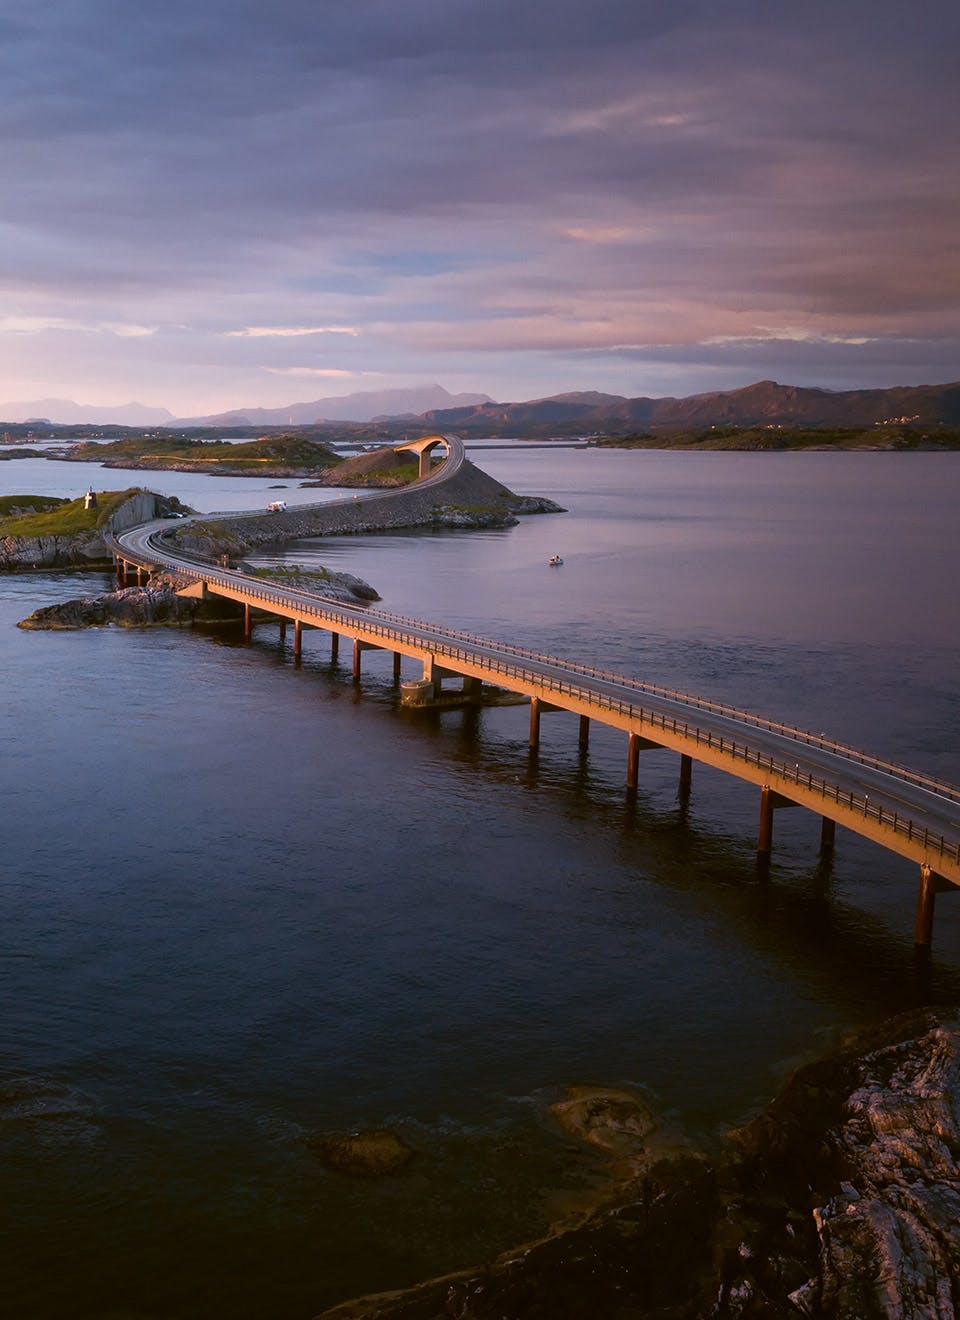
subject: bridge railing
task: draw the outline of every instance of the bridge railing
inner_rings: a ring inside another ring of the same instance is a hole
[[[960,863],[960,840],[954,842],[862,795],[842,789],[839,783],[800,771],[799,766],[769,755],[743,741],[727,738],[686,720],[638,705],[598,689],[489,654],[487,648],[590,678],[685,702],[694,708],[735,718],[746,725],[778,733],[837,753],[848,760],[896,775],[909,782],[946,791],[952,801],[960,796],[956,788],[800,730],[716,703],[511,645],[367,607],[346,607],[317,593],[284,587],[263,585],[254,577],[234,571],[222,571],[186,555],[166,556],[158,549],[158,557],[175,569],[183,567],[178,559],[194,562],[205,580],[263,602],[267,607],[287,603],[325,623],[357,627],[382,641],[424,650],[424,632],[432,634],[428,649],[440,658],[480,665],[487,671],[535,685],[557,695],[570,697],[685,739],[760,769],[859,814],[922,846],[926,853]]]
[[[895,776],[916,786],[933,791],[954,801],[960,802],[960,787],[903,766],[784,722],[776,721],[732,706],[678,690],[504,642],[379,610],[370,610],[370,614],[394,622],[432,630],[435,634],[497,649],[541,663],[559,665],[564,669],[641,692],[671,700],[755,727],[831,753],[851,762]]]
[[[960,840],[952,841],[863,795],[842,789],[838,783],[800,770],[799,766],[759,751],[745,742],[718,735],[684,719],[638,705],[591,687],[477,651],[473,645],[459,645],[453,640],[432,642],[429,649],[439,658],[482,666],[485,670],[543,688],[553,694],[573,698],[632,719],[645,727],[661,730],[759,768],[828,802],[836,803],[922,846],[926,853],[960,863]],[[410,629],[416,622],[402,616],[383,617],[387,612],[345,609],[334,603],[322,604],[317,596],[285,588],[265,589],[247,575],[205,571],[204,576],[234,589],[242,586],[243,594],[274,604],[284,600],[328,623],[338,623],[351,628],[361,625],[364,631],[384,641],[423,649],[423,637]],[[465,634],[464,638],[483,646],[512,649]],[[555,657],[540,657],[531,652],[526,658],[564,664]],[[714,710],[715,703],[693,703],[700,708]],[[423,625],[436,634],[442,631],[433,624]],[[760,727],[775,729],[773,722],[760,722]],[[923,778],[908,772],[911,779]]]

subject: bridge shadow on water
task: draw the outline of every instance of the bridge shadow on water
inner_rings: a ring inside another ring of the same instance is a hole
[[[797,820],[785,828],[769,862],[759,862],[756,851],[757,793],[718,771],[697,765],[691,792],[678,787],[678,757],[668,751],[644,760],[639,789],[625,788],[625,741],[613,730],[595,726],[588,749],[578,746],[576,718],[562,714],[546,727],[539,751],[531,751],[527,737],[528,707],[465,706],[412,711],[402,708],[389,652],[365,652],[361,680],[354,679],[349,649],[331,661],[329,634],[309,631],[300,663],[294,663],[290,638],[282,642],[264,627],[249,644],[233,626],[206,632],[217,644],[255,652],[260,660],[319,683],[324,701],[346,702],[378,712],[406,737],[429,746],[431,759],[514,799],[522,794],[542,827],[551,821],[597,831],[619,866],[635,874],[637,884],[659,885],[724,925],[725,934],[793,970],[802,981],[825,983],[849,1005],[853,1017],[876,1016],[960,999],[960,963],[952,955],[953,914],[949,914],[933,958],[916,954],[912,941],[915,891],[912,867],[859,837],[839,831],[835,853],[819,854],[818,818],[801,809],[780,814]]]

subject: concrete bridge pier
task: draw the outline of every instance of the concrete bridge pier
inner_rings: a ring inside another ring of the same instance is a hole
[[[300,663],[302,655],[302,623],[298,620],[294,620],[294,657],[295,663]]]
[[[531,752],[535,753],[539,751],[541,705],[541,701],[536,697],[531,697],[530,706],[529,743]]]
[[[284,644],[286,637],[286,633],[287,621],[285,616],[280,616],[279,623],[279,634],[280,642]]]
[[[820,848],[820,852],[823,857],[832,854],[835,845],[836,829],[836,822],[828,817],[822,817]]]
[[[679,792],[681,798],[685,799],[690,796],[692,780],[692,757],[686,754],[681,754],[680,763]]]
[[[393,652],[393,682],[395,686],[399,684],[401,680],[401,675],[402,653],[398,652]]]
[[[628,734],[627,771],[626,785],[629,790],[634,791],[638,788],[639,774],[639,755],[641,750],[662,749],[662,745],[632,732]]]
[[[244,603],[244,615],[243,630],[244,640],[250,642],[252,635],[252,612],[251,607],[248,603]]]
[[[530,698],[530,734],[529,745],[531,751],[535,756],[539,749],[540,723],[541,714],[549,712],[555,712],[563,708],[534,696]],[[478,698],[482,683],[476,679],[478,686],[476,690]],[[465,680],[464,691],[475,689],[467,689]]]
[[[586,751],[589,745],[590,725],[590,717],[582,714],[579,718],[578,745],[582,751]]]
[[[920,868],[920,877],[915,932],[915,946],[919,952],[929,953],[931,947],[935,909],[935,900],[937,893],[957,892],[957,887],[932,870],[931,866],[923,864]]]
[[[761,805],[757,849],[758,859],[762,862],[768,861],[772,850],[773,834],[773,815],[775,810],[797,805],[790,800],[767,786],[763,786],[761,790]]]
[[[627,771],[626,784],[628,789],[634,790],[638,787],[639,771],[639,755],[642,741],[639,735],[631,732],[628,736]]]
[[[359,682],[361,677],[361,656],[364,651],[377,650],[381,650],[385,649],[372,642],[368,642],[358,639],[354,639],[353,648],[353,678],[355,682]]]

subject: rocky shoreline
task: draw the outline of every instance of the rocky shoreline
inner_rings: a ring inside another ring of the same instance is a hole
[[[855,1320],[955,1316],[960,1292],[960,1009],[907,1014],[857,1037],[824,1059],[801,1069],[760,1117],[730,1135],[718,1159],[691,1150],[662,1148],[652,1117],[623,1093],[588,1091],[555,1108],[557,1120],[608,1152],[618,1179],[599,1207],[479,1269],[446,1276],[411,1289],[362,1298],[326,1310],[316,1320],[533,1320],[796,1320],[800,1316]]]

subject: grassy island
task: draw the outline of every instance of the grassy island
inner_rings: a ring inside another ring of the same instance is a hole
[[[231,443],[225,440],[206,441],[181,437],[129,437],[105,443],[83,442],[63,456],[71,461],[100,463],[109,468],[186,471],[233,475],[268,475],[287,476],[314,475],[338,463],[338,457],[322,444],[300,435],[284,434],[241,443]]]

